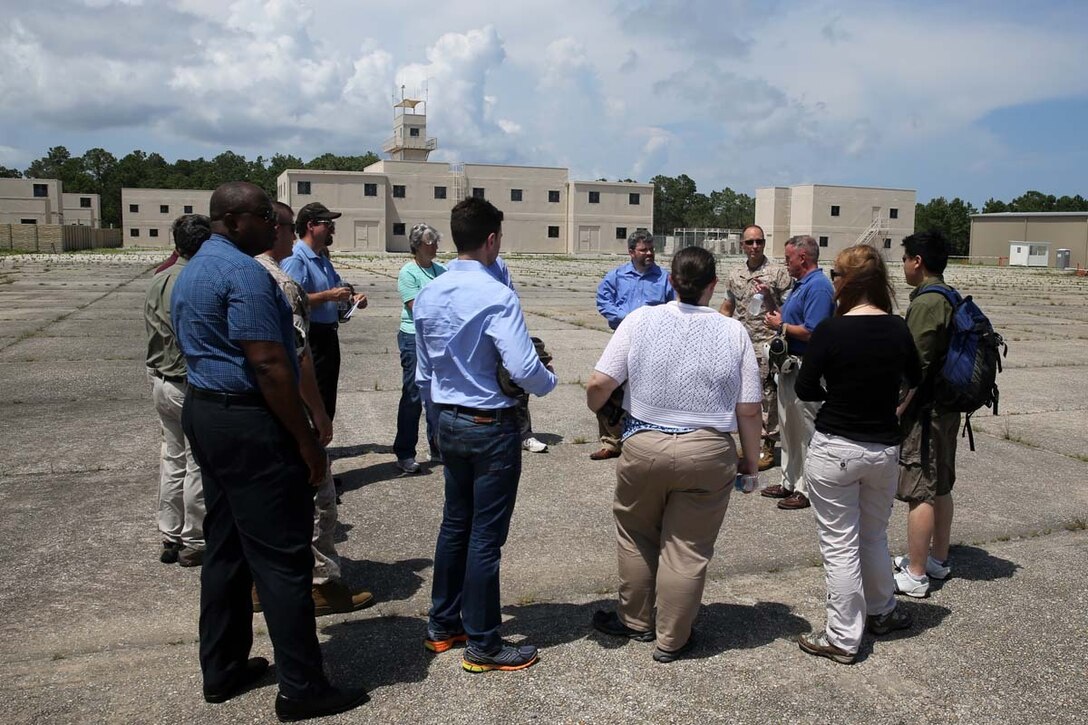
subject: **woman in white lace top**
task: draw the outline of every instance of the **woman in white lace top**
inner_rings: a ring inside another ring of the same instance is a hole
[[[656,641],[654,660],[669,663],[688,651],[692,643],[691,626],[700,605],[706,571],[724,517],[738,465],[737,451],[731,433],[739,431],[745,456],[738,470],[756,474],[761,432],[761,386],[756,358],[748,335],[742,325],[707,306],[717,284],[714,256],[704,249],[693,247],[682,250],[672,260],[671,282],[680,301],[635,310],[621,323],[597,364],[587,388],[587,405],[597,412],[620,384],[627,382],[623,407],[628,412],[622,452],[616,467],[617,482],[613,510],[616,520],[620,585],[617,612],[596,612],[592,625],[606,634],[643,641]]]

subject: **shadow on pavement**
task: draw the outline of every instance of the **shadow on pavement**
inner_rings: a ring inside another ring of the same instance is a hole
[[[955,545],[950,548],[950,557],[952,569],[951,578],[973,581],[989,581],[1012,577],[1021,566],[1009,560],[993,556],[985,550],[977,547],[965,545]]]
[[[393,454],[393,449],[391,445],[377,444],[362,444],[361,445],[349,446],[331,447],[327,448],[328,454],[334,459],[355,457],[370,453],[385,454]]]
[[[320,631],[331,638],[322,645],[323,657],[331,680],[335,683],[363,685],[369,691],[383,686],[419,682],[426,678],[430,666],[436,656],[423,648],[422,641],[427,623],[421,618],[402,616],[387,616],[340,622],[324,628]],[[460,666],[459,649],[448,661],[449,666]],[[395,646],[396,656],[390,656],[390,646]]]
[[[433,560],[426,558],[408,559],[395,562],[391,564],[366,560],[354,560],[341,556],[340,561],[343,579],[352,591],[366,590],[371,592],[378,603],[409,599],[419,590],[424,581],[423,577],[418,573],[433,565]]]
[[[893,632],[879,637],[866,633],[858,652],[856,662],[863,662],[868,656],[874,652],[874,645],[918,636],[927,630],[938,626],[952,611],[946,607],[920,601],[913,601],[906,597],[897,597],[897,606],[912,617],[913,622],[910,628]]]

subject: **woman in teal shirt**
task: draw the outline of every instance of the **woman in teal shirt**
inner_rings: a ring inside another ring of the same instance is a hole
[[[419,389],[415,381],[416,363],[416,346],[414,321],[412,310],[415,298],[423,287],[447,269],[435,260],[441,235],[437,230],[425,223],[414,225],[409,234],[409,243],[413,259],[402,267],[398,276],[398,289],[402,299],[401,322],[397,337],[402,369],[402,392],[398,408],[397,431],[393,447],[397,459],[396,466],[405,473],[419,473],[420,467],[415,459],[419,430],[419,419],[422,411],[426,411],[426,433],[432,462],[441,460],[434,434],[438,426],[433,424],[429,401],[422,401]]]

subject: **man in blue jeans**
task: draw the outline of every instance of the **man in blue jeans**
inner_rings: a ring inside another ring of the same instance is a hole
[[[521,670],[537,662],[537,647],[508,645],[499,636],[501,621],[499,578],[500,557],[514,507],[521,468],[521,438],[515,408],[517,401],[501,392],[496,374],[500,361],[515,382],[528,392],[542,397],[553,389],[557,381],[553,371],[541,363],[527,331],[517,295],[486,270],[500,254],[503,213],[482,198],[469,198],[457,204],[451,212],[451,232],[459,256],[448,264],[448,271],[422,288],[413,305],[418,357],[416,379],[423,397],[432,401],[438,412],[438,441],[445,468],[445,505],[435,553],[432,602],[425,647],[439,653],[467,640],[461,667],[470,672]]]

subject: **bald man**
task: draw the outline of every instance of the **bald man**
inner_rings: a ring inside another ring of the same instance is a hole
[[[252,686],[269,667],[266,659],[249,657],[252,641],[251,585],[257,586],[274,650],[279,687],[275,708],[280,720],[295,720],[343,712],[369,700],[363,689],[342,690],[331,686],[323,674],[322,659],[314,627],[314,603],[311,595],[313,488],[325,478],[327,457],[308,421],[300,394],[291,310],[272,278],[253,257],[272,247],[277,217],[270,198],[258,186],[232,181],[217,188],[210,200],[211,236],[178,277],[172,300],[173,324],[188,367],[189,391],[182,411],[182,425],[202,470],[206,505],[205,530],[206,547],[201,581],[200,656],[206,702],[222,703]]]

